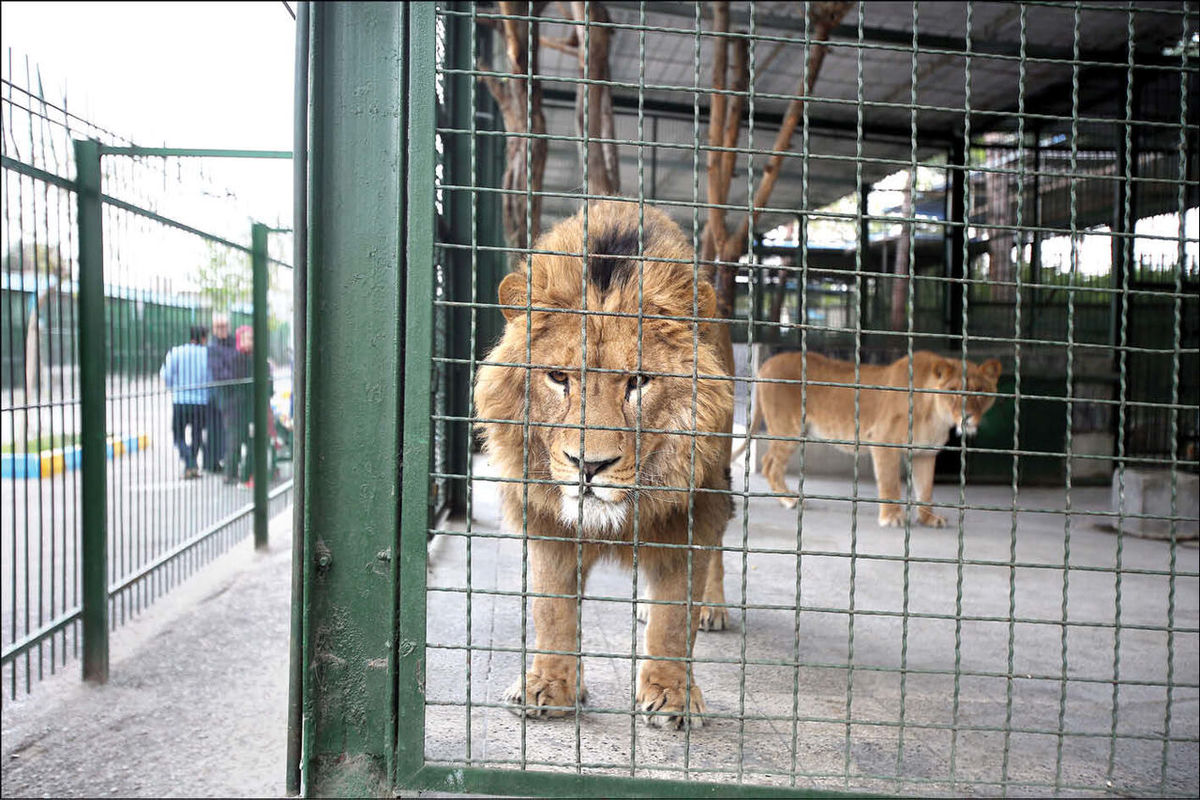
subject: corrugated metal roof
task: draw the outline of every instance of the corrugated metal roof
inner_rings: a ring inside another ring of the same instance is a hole
[[[1124,108],[1127,33],[1131,24],[1138,63],[1163,63],[1162,50],[1179,42],[1185,22],[1178,2],[1140,3],[1131,18],[1124,4],[1047,4],[1026,6],[1022,25],[1021,7],[1011,3],[919,2],[872,2],[857,4],[835,32],[807,111],[811,135],[804,159],[799,128],[769,206],[783,210],[821,207],[856,190],[858,178],[874,183],[913,159],[924,162],[945,156],[950,137],[961,137],[969,107],[971,130],[1014,129],[1019,91],[1025,95],[1027,115],[1070,115],[1074,92],[1081,115],[1110,117]],[[614,24],[636,26],[614,29],[610,63],[619,140],[637,143],[639,102],[646,111],[641,142],[664,146],[639,148],[635,143],[620,146],[622,194],[655,200],[685,225],[692,221],[694,203],[706,203],[705,153],[713,38],[694,33],[712,31],[710,4],[612,2],[605,3]],[[782,48],[766,69],[755,74],[750,99],[756,119],[752,142],[744,125],[738,147],[765,150],[772,148],[777,124],[802,82],[806,49],[802,4],[794,2],[731,3],[732,29],[755,31],[751,63],[760,64]],[[557,140],[550,145],[544,189],[569,194],[583,191],[577,143]],[[553,134],[575,136],[572,84],[547,80],[547,130]],[[560,78],[576,78],[579,68],[573,55],[542,47],[541,73]],[[746,167],[752,163],[757,177],[768,156],[739,154],[729,203],[747,205]],[[546,198],[546,223],[577,209],[576,197]],[[1079,132],[1110,145],[1115,134],[1103,125],[1084,125]],[[572,26],[548,22],[541,24],[543,37],[566,38]],[[765,215],[758,228],[769,228],[789,215],[785,211]],[[1056,120],[1030,116],[1025,125],[1053,127]],[[913,58],[913,29],[918,30],[918,53]],[[854,134],[860,124],[866,135],[860,142]],[[545,15],[562,13],[549,3]],[[802,178],[807,165],[807,204]],[[913,125],[919,132],[914,142],[908,134]],[[638,30],[642,13],[649,30]],[[1070,62],[1077,46],[1081,63]]]

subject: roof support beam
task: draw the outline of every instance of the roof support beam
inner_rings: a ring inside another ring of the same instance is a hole
[[[645,96],[642,100],[644,112],[651,115],[676,118],[692,122],[695,110],[690,102],[670,101]],[[826,135],[855,137],[856,133],[856,123],[814,118],[810,115],[808,125],[814,133]],[[891,140],[910,141],[911,131],[907,126],[884,126],[863,124],[864,140]],[[543,104],[548,107],[575,108],[575,92],[546,85],[543,89]],[[755,111],[754,120],[756,130],[776,130],[782,125],[783,113]],[[638,99],[636,95],[626,95],[613,92],[614,113],[636,114],[638,110]],[[947,144],[952,136],[949,131],[937,131],[919,128],[917,134],[918,141],[934,144]],[[706,124],[708,119],[708,106],[700,107],[700,124]]]
[[[893,44],[908,50],[912,48],[913,36],[910,30],[864,26],[862,42],[873,44]],[[774,14],[758,12],[754,16],[756,29],[794,32],[803,34],[805,23],[803,16]],[[918,32],[916,39],[918,50],[939,50],[955,52],[967,52],[967,37]],[[972,56],[1021,56],[1020,42],[979,39],[972,37],[969,43]],[[1024,55],[1028,58],[1053,59],[1069,62],[1076,59],[1071,47],[1037,45],[1026,43]],[[695,19],[695,4],[683,2],[656,2],[647,6],[647,11]],[[1081,49],[1077,59],[1085,61],[1111,62],[1116,66],[1124,66],[1124,50]],[[842,24],[832,30],[830,39],[857,42],[859,34],[857,24]],[[730,25],[746,28],[749,24],[750,16],[746,11],[730,10]],[[1144,64],[1164,63],[1162,55],[1152,52],[1144,52],[1135,55],[1135,63]],[[608,0],[605,6],[637,11],[642,4],[629,0]],[[701,11],[702,18],[711,18],[711,10],[705,3]]]

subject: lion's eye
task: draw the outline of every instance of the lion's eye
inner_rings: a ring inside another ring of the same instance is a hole
[[[650,380],[650,376],[640,374],[629,377],[627,384],[627,396],[644,387]]]
[[[565,386],[568,382],[568,376],[564,371],[556,370],[547,372],[547,376],[552,381],[557,384]]]

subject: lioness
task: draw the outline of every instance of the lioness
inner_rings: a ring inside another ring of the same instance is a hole
[[[502,506],[507,525],[528,532],[537,651],[527,674],[507,691],[506,699],[534,717],[564,715],[585,699],[580,660],[563,652],[577,651],[577,599],[591,567],[603,557],[631,566],[635,533],[639,570],[652,599],[635,698],[648,723],[664,727],[700,726],[705,704],[686,661],[655,658],[687,658],[701,615],[701,598],[722,603],[720,552],[709,549],[719,545],[732,509],[728,491],[724,439],[708,435],[731,429],[733,389],[711,325],[689,320],[715,314],[715,293],[709,281],[693,279],[693,253],[679,227],[662,212],[644,207],[639,245],[639,207],[633,203],[597,202],[588,206],[585,261],[583,210],[539,238],[527,263],[501,281],[498,297],[508,324],[478,375],[474,395],[486,452],[503,477]]]
[[[768,359],[758,371],[759,379],[804,381],[806,409],[802,409],[802,385],[798,383],[758,383],[751,431],[757,430],[765,418],[768,434],[783,437],[799,436],[803,423],[814,438],[837,440],[838,448],[853,453],[855,439],[870,448],[880,501],[901,499],[903,445],[909,444],[909,377],[907,356],[887,365],[860,365],[858,385],[896,387],[887,389],[865,388],[860,391],[857,435],[855,427],[855,364],[808,352],[806,374],[802,352],[785,352]],[[964,414],[961,362],[926,351],[913,352],[912,386],[915,390],[930,389],[956,393],[913,392],[911,444],[940,447],[948,441],[952,427],[964,435],[974,435],[983,415],[992,407],[995,398],[971,392],[995,392],[1002,365],[994,358],[979,365],[967,360],[967,394]],[[787,462],[799,442],[794,440],[770,440],[760,468],[775,493],[790,493],[783,478]],[[912,472],[917,499],[926,505],[931,501],[936,450],[913,450]],[[879,526],[903,526],[903,505],[881,501],[878,514]],[[917,507],[918,523],[941,528],[947,521],[927,505]],[[798,499],[781,496],[780,503],[794,509]],[[745,441],[732,456],[736,458],[747,446]],[[822,385],[826,383],[845,383],[850,387]]]

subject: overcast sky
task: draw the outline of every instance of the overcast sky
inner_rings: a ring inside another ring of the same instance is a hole
[[[226,148],[291,149],[294,23],[283,2],[191,3],[94,3],[6,2],[0,6],[0,39],[6,60],[10,49],[21,72],[25,54],[39,67],[48,93],[56,94],[65,85],[73,106],[93,122],[146,144]]]
[[[123,3],[6,2],[0,5],[0,43],[6,76],[11,57],[13,79],[24,86],[26,57],[34,69],[29,86],[36,89],[39,70],[47,101],[59,102],[65,93],[71,110],[94,124],[144,146],[292,150],[294,48],[295,22],[282,2],[198,3],[167,2]],[[291,167],[288,161],[204,159],[204,169],[209,178],[237,194],[237,217],[232,230],[217,230],[199,205],[171,205],[171,213],[198,227],[249,242],[248,217],[274,225],[291,225]],[[162,274],[168,243],[164,235],[135,249],[139,258],[129,258],[135,284]]]

